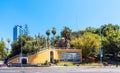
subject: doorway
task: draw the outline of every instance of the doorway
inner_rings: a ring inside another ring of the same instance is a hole
[[[27,64],[27,59],[23,58],[22,60],[22,64]]]
[[[53,63],[54,59],[54,54],[52,50],[50,53],[50,63]]]

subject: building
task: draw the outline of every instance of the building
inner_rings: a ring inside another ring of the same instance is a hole
[[[59,49],[61,48],[55,48],[57,49],[53,48],[46,49],[48,48],[44,49],[39,52],[33,54],[25,55],[27,56],[22,56],[22,57],[19,55],[8,60],[8,62],[13,63],[29,64],[39,64],[47,62],[45,61],[52,63],[53,63],[54,60],[58,60],[60,62],[69,62],[78,63],[82,62],[82,53],[81,49],[61,49],[63,48]]]
[[[13,29],[13,41],[16,41],[20,34],[23,34],[24,32],[22,28],[22,26],[16,25],[15,25]]]

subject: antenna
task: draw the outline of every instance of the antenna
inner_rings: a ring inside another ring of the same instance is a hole
[[[76,26],[77,30],[79,30],[78,27],[79,27],[78,24],[78,16],[76,14]]]

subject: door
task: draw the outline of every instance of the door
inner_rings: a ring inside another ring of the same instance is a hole
[[[22,60],[22,64],[27,64],[27,59],[23,58]]]
[[[53,63],[54,58],[54,54],[52,50],[50,53],[50,63]]]

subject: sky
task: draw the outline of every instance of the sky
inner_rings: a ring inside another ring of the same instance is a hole
[[[47,29],[53,30],[51,29],[55,26],[57,30],[57,34],[60,34],[60,32],[65,26],[69,27],[73,31],[82,30],[89,26],[97,28],[101,26],[102,25],[110,23],[115,24],[120,24],[120,0],[0,0],[0,38],[3,38],[6,42],[7,38],[10,38],[12,42],[13,38],[13,27],[16,25],[20,25],[25,26],[23,25],[27,24],[29,28],[29,35],[34,36],[34,35],[39,33],[42,35],[46,36],[45,34]]]

